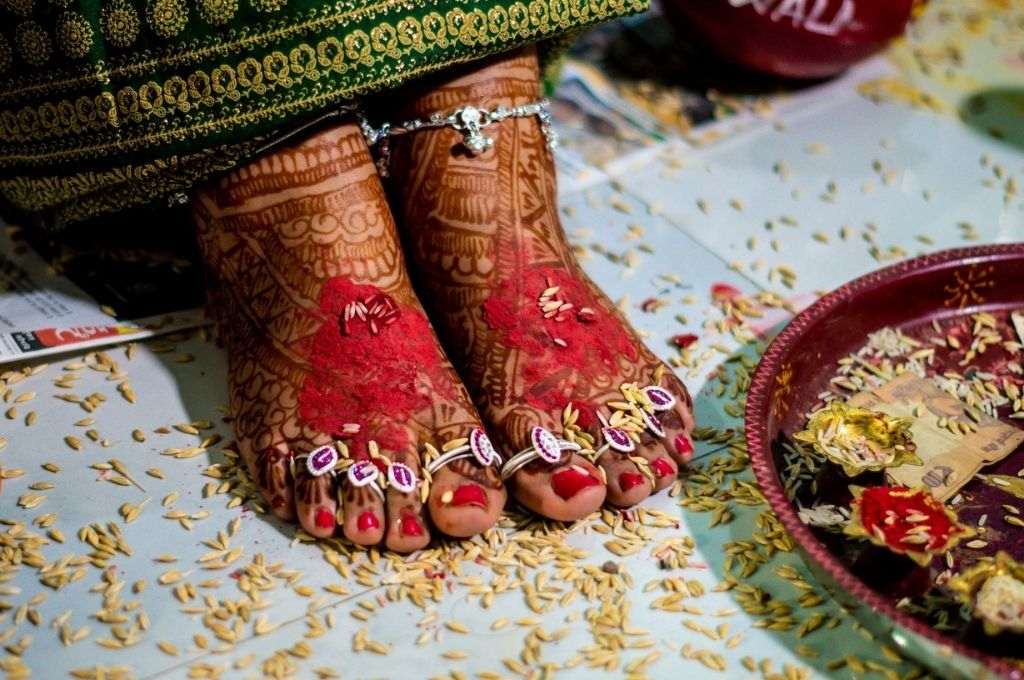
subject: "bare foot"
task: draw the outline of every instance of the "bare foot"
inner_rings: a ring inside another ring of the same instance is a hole
[[[211,300],[228,351],[231,408],[240,452],[274,513],[285,520],[297,517],[305,531],[317,537],[332,536],[340,523],[345,536],[360,545],[383,544],[403,553],[424,547],[430,539],[425,507],[438,530],[454,536],[470,536],[495,524],[507,496],[495,466],[479,464],[469,451],[429,473],[421,463],[421,452],[467,436],[481,424],[463,386],[445,356],[410,286],[390,211],[359,127],[350,123],[324,130],[293,146],[275,150],[199,191],[192,208],[210,278]]]
[[[422,130],[394,139],[391,168],[416,277],[438,332],[497,441],[513,452],[533,446],[537,427],[600,452],[594,458],[603,475],[582,455],[566,450],[551,456],[552,463],[537,459],[515,474],[515,495],[522,504],[547,517],[569,521],[590,514],[606,498],[614,506],[631,506],[670,484],[692,453],[692,403],[684,385],[645,347],[604,294],[581,272],[557,218],[554,164],[536,118],[515,118],[485,128],[494,146],[479,155],[469,154],[459,133],[449,128]],[[409,116],[423,117],[469,105],[484,109],[525,104],[538,99],[538,64],[533,50],[508,55],[412,95]]]

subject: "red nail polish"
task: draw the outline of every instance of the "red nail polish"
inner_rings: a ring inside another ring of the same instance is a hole
[[[487,496],[483,488],[475,484],[463,484],[454,491],[451,502],[451,505],[457,506],[474,505],[485,508],[487,507]]]
[[[272,498],[271,503],[272,507],[277,508],[283,507],[285,504],[284,498],[279,495],[276,495]]]
[[[335,518],[333,513],[323,508],[319,508],[315,514],[315,525],[319,528],[325,529],[332,528],[335,523]]]
[[[660,457],[652,461],[650,465],[656,476],[660,478],[663,477],[675,475],[675,469],[670,461],[663,457]]]
[[[692,441],[685,435],[681,434],[674,437],[674,446],[677,452],[684,460],[689,461],[692,457],[694,451]]]
[[[620,487],[623,491],[627,491],[645,482],[645,477],[639,473],[624,472],[620,474],[618,479]]]
[[[422,536],[424,532],[423,528],[418,519],[414,515],[406,514],[401,517],[399,524],[400,532],[406,536]]]
[[[553,491],[564,500],[568,500],[585,488],[592,486],[600,485],[600,481],[587,471],[580,469],[575,466],[571,466],[559,471],[553,475],[551,481]]]
[[[375,513],[368,510],[360,514],[357,520],[357,527],[359,531],[370,531],[368,530],[379,528],[380,522]]]

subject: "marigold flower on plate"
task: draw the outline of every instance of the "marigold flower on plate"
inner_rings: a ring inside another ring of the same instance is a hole
[[[1024,635],[1024,565],[1015,561],[1006,552],[1000,551],[992,558],[985,558],[950,580],[947,585],[957,598],[970,608],[975,617],[981,620],[986,634],[993,635],[1006,631]]]
[[[911,420],[890,416],[884,413],[851,406],[844,402],[835,401],[811,414],[806,429],[793,435],[795,440],[812,445],[815,451],[842,467],[845,474],[851,477],[867,471],[876,471],[905,464],[922,464],[916,454],[910,431]]]
[[[944,554],[962,539],[974,535],[974,531],[960,523],[955,513],[933,497],[928,489],[899,486],[877,486],[868,488],[851,487],[854,497],[851,507],[851,519],[845,530],[847,535],[866,538],[874,544],[904,555],[923,566],[928,565],[936,555]]]

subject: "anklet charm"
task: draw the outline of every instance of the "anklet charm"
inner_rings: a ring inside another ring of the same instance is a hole
[[[554,149],[558,144],[557,135],[553,127],[547,98],[538,101],[513,107],[497,106],[492,110],[482,109],[469,105],[458,108],[446,115],[437,111],[425,119],[413,119],[393,126],[388,122],[375,129],[365,118],[361,118],[360,125],[369,147],[379,147],[378,170],[382,176],[386,176],[390,158],[389,138],[423,129],[451,127],[462,135],[462,144],[471,155],[479,155],[494,145],[494,139],[484,134],[482,130],[491,125],[512,118],[537,117],[549,149]]]

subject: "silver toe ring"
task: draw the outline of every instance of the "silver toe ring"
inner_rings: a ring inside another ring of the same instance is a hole
[[[482,428],[474,428],[469,435],[467,443],[444,452],[434,459],[426,466],[426,470],[432,475],[441,468],[457,460],[469,458],[475,459],[481,466],[486,467],[493,465],[500,468],[502,464],[502,458]]]
[[[579,444],[565,440],[558,439],[554,434],[542,427],[533,427],[531,434],[531,446],[512,456],[501,468],[501,477],[505,481],[526,465],[539,458],[552,465],[557,464],[561,459],[564,451],[570,451],[577,452],[583,450]]]

